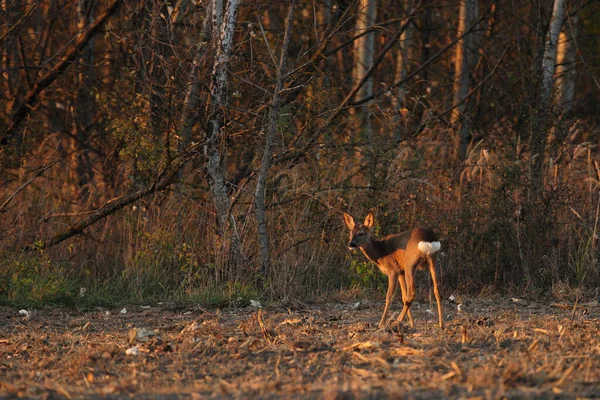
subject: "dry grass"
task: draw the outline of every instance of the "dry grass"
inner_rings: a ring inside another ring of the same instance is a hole
[[[435,325],[435,316],[422,304],[415,307],[416,329],[404,328],[379,331],[374,328],[383,305],[373,300],[359,305],[348,303],[264,307],[260,312],[251,307],[212,312],[196,307],[178,309],[164,305],[148,308],[134,307],[122,315],[119,310],[84,312],[62,309],[33,310],[29,319],[18,315],[18,309],[0,308],[0,316],[4,322],[0,327],[0,396],[69,398],[90,397],[196,398],[200,397],[253,398],[473,398],[563,398],[600,396],[600,338],[598,334],[600,309],[595,303],[579,304],[573,313],[573,304],[557,305],[496,299],[471,301],[466,312],[457,313],[455,305],[445,304],[448,328],[442,332]],[[127,355],[127,350],[136,346],[138,355]]]

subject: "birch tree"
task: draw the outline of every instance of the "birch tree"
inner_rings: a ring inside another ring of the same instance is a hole
[[[240,251],[240,242],[236,232],[233,219],[229,220],[230,201],[226,184],[226,143],[223,130],[225,112],[228,106],[228,69],[232,53],[235,26],[240,0],[229,0],[224,18],[222,18],[223,0],[213,0],[212,9],[213,42],[216,52],[211,75],[212,79],[210,90],[211,103],[209,113],[209,123],[206,140],[206,171],[208,176],[211,193],[215,204],[219,234],[223,236],[225,242],[231,237],[231,250],[236,258]]]
[[[553,87],[553,80],[556,63],[556,58],[558,39],[564,19],[565,11],[565,7],[564,0],[554,0],[554,4],[551,21],[545,44],[541,71],[542,75],[537,115],[532,132],[531,147],[531,179],[533,192],[534,196],[540,192],[542,185],[542,166],[547,139],[546,133],[548,115]]]
[[[476,32],[470,32],[465,35],[467,31],[477,19],[478,13],[478,9],[477,0],[461,0],[460,5],[458,31],[458,36],[465,36],[456,44],[455,63],[455,71],[453,92],[454,96],[453,103],[454,107],[451,118],[451,123],[454,127],[456,138],[458,145],[458,158],[463,161],[466,157],[470,139],[471,128],[468,117],[465,114],[467,107],[466,100],[470,90],[471,84],[471,68],[475,66],[479,52],[477,47]]]

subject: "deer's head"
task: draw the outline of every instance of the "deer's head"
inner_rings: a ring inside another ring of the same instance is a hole
[[[344,220],[346,224],[350,231],[350,240],[347,247],[351,250],[355,250],[357,248],[365,247],[367,243],[371,240],[371,231],[374,224],[374,219],[373,215],[370,211],[362,224],[357,224],[352,216],[344,212]]]

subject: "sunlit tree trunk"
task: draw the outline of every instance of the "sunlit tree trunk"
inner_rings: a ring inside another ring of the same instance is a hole
[[[354,52],[353,83],[355,84],[363,78],[373,63],[375,47],[375,36],[374,32],[370,32],[357,39],[354,43]],[[363,105],[358,110],[355,129],[362,137],[366,143],[361,154],[357,155],[361,158],[367,158],[367,162],[369,166],[369,179],[372,183],[374,176],[375,159],[373,141],[373,131],[370,111],[367,105]],[[375,24],[377,13],[377,4],[376,0],[359,0],[356,27],[356,33],[360,34]],[[357,92],[355,98],[360,99],[364,97],[369,96],[373,93],[373,80],[372,76],[367,79],[363,85]]]
[[[577,29],[578,17],[575,15],[570,18],[568,26],[565,27],[564,31],[560,33],[557,45],[556,67],[555,72],[556,77],[555,84],[555,94],[554,101],[555,105],[561,107],[564,112],[568,112],[572,107],[575,93],[576,51],[575,40]]]
[[[552,17],[545,45],[542,63],[542,80],[536,120],[532,131],[531,148],[531,180],[534,199],[540,192],[543,185],[542,167],[547,139],[547,123],[552,91],[554,86],[553,80],[556,63],[556,58],[558,39],[564,19],[565,11],[564,0],[555,0],[553,8]]]
[[[466,158],[471,135],[471,128],[468,116],[464,115],[467,109],[466,99],[469,93],[471,85],[471,68],[475,67],[478,53],[478,40],[476,40],[477,32],[470,32],[463,37],[456,45],[455,61],[454,92],[453,106],[454,107],[451,118],[451,124],[453,125],[458,145],[457,151],[459,159],[462,160]],[[458,36],[463,35],[473,24],[477,20],[478,10],[477,0],[461,0],[460,5],[458,31]]]
[[[400,37],[399,46],[396,59],[395,82],[402,81],[407,75],[416,60],[417,51],[416,44],[416,27],[412,21],[406,28]],[[403,107],[404,107],[405,85],[398,86],[398,95],[393,98],[394,108],[396,111]],[[407,0],[404,4],[404,14],[406,17],[414,6],[414,0]]]
[[[188,10],[190,1],[188,0],[178,0],[175,4],[175,6],[172,13],[171,18],[172,23],[180,23],[182,22],[184,17]]]
[[[359,81],[365,76],[367,71],[372,65],[374,56],[375,36],[375,32],[370,32],[355,41],[354,46],[354,52],[355,56],[353,74],[353,78],[355,83]],[[359,0],[359,10],[357,14],[356,33],[360,34],[375,24],[377,13],[377,4],[376,0]],[[373,80],[370,76],[365,83],[356,94],[356,98],[358,99],[372,94],[373,88]]]

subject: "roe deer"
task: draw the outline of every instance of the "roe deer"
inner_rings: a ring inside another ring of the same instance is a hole
[[[379,240],[372,238],[372,228],[375,220],[371,211],[366,217],[363,224],[357,224],[351,215],[344,213],[344,220],[350,231],[350,240],[348,246],[351,251],[360,248],[366,257],[378,266],[381,271],[388,277],[388,287],[385,306],[379,327],[384,328],[389,308],[393,298],[397,282],[399,283],[402,295],[403,308],[396,322],[401,323],[406,315],[408,315],[410,326],[415,327],[410,308],[415,295],[414,273],[417,268],[422,269],[428,267],[433,282],[434,292],[437,302],[439,321],[439,326],[443,329],[443,318],[435,266],[436,262],[436,254],[440,249],[441,245],[433,231],[427,228],[416,228],[402,233],[389,235]]]

